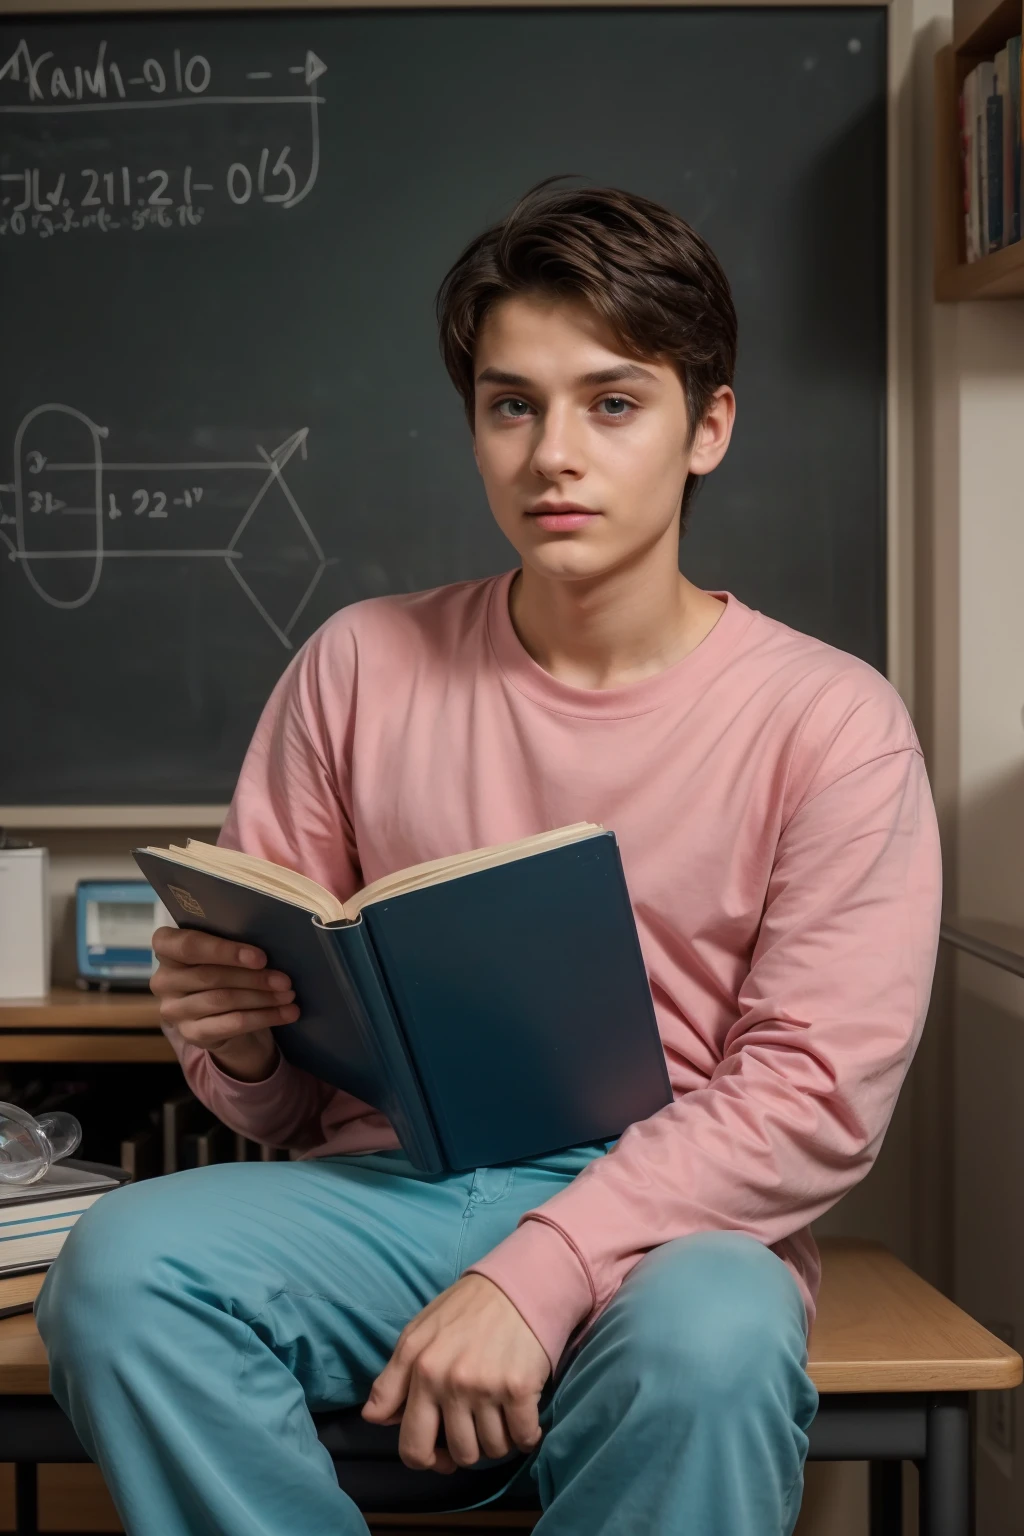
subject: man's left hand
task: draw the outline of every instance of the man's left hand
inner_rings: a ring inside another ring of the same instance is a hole
[[[376,1379],[362,1413],[370,1422],[402,1424],[398,1451],[407,1467],[450,1473],[458,1466],[473,1466],[481,1457],[502,1458],[514,1448],[531,1451],[541,1439],[537,1404],[551,1369],[544,1347],[505,1294],[483,1275],[467,1274],[443,1292],[405,1326],[389,1363]],[[437,1444],[443,1418],[447,1450]]]

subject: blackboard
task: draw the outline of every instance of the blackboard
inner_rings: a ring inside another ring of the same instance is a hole
[[[885,9],[741,9],[403,10],[5,22],[0,40],[0,804],[194,804],[226,801],[263,701],[296,647],[339,606],[380,593],[418,589],[509,568],[516,558],[490,520],[461,408],[437,354],[432,297],[462,246],[543,176],[567,172],[637,191],[675,208],[709,239],[731,276],[740,320],[737,430],[727,462],[703,487],[681,555],[686,574],[885,667]]]

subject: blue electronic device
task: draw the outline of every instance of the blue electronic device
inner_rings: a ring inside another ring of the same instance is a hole
[[[159,898],[146,880],[95,879],[78,881],[76,887],[76,939],[79,988],[97,987],[101,989],[146,987],[155,968],[151,935],[162,919]]]

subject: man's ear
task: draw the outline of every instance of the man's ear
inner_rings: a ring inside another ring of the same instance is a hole
[[[734,393],[728,386],[721,386],[715,393],[695,437],[689,460],[689,472],[703,476],[716,469],[724,457],[730,442],[735,419],[736,405]]]
[[[477,442],[474,430],[471,427],[471,432],[474,458],[478,472],[482,474],[479,455],[477,447]]]

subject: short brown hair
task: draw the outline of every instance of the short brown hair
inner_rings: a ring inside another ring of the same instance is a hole
[[[586,301],[610,326],[626,354],[649,360],[664,359],[674,364],[684,388],[691,442],[717,388],[732,384],[737,346],[737,320],[728,280],[711,248],[682,218],[649,199],[614,188],[554,188],[562,177],[550,177],[523,195],[505,219],[472,240],[446,275],[435,299],[442,357],[474,428],[474,358],[476,339],[486,314],[495,303],[517,294],[540,293]],[[683,519],[701,477],[690,474],[683,494]]]

